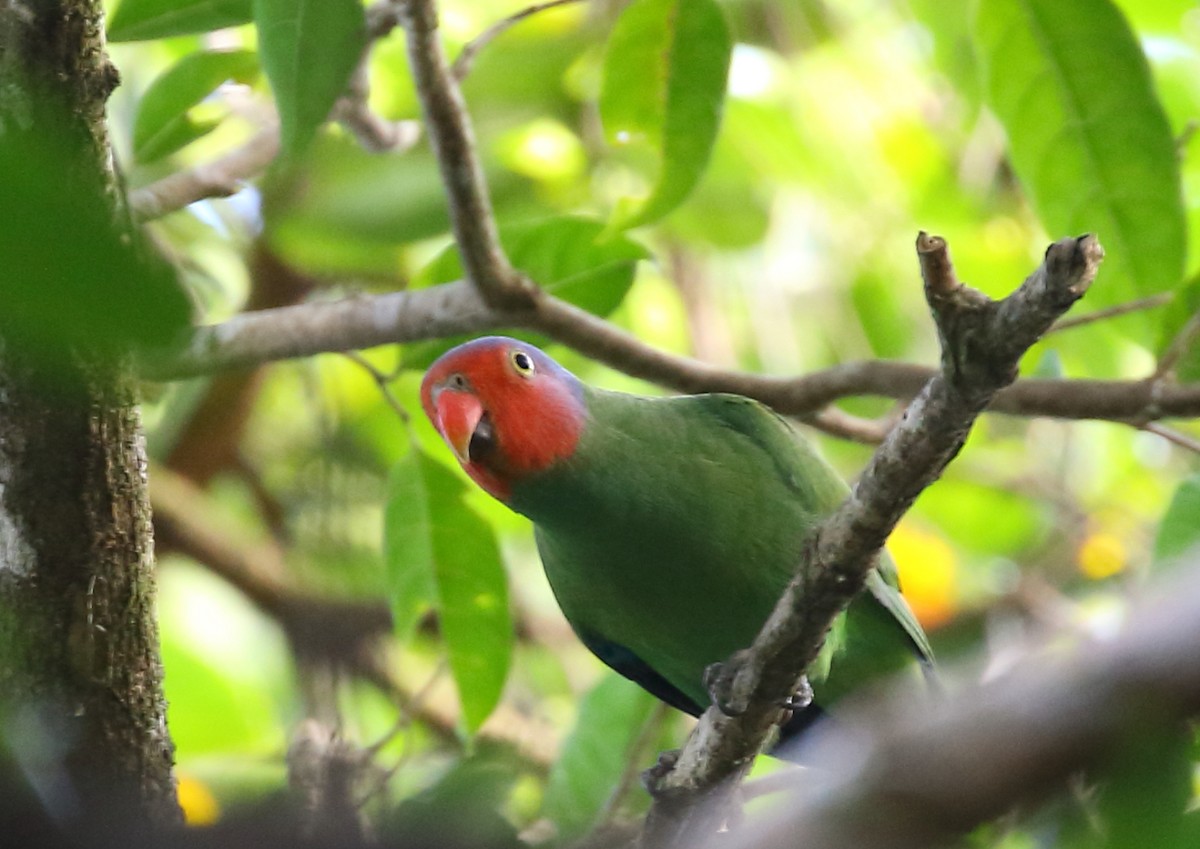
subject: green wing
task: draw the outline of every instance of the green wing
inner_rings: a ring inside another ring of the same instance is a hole
[[[849,489],[838,473],[816,451],[811,444],[779,415],[761,403],[742,396],[723,394],[688,396],[693,401],[720,420],[724,425],[745,435],[770,455],[782,479],[797,496],[805,509],[821,517],[834,509],[849,495]],[[885,611],[911,644],[919,658],[927,664],[933,661],[933,653],[927,637],[901,593],[894,563],[885,551],[881,556],[879,567],[869,573],[866,584],[869,594],[883,611],[863,611],[866,615],[878,620],[878,614]]]
[[[842,502],[849,490],[845,483],[812,446],[779,415],[761,403],[742,396],[727,394],[708,394],[687,397],[679,400],[691,402],[717,418],[722,425],[740,433],[757,445],[770,457],[785,485],[796,494],[805,511],[817,515],[824,515]]]
[[[534,520],[539,551],[560,607],[576,631],[602,660],[665,700],[686,710],[708,703],[702,679],[705,667],[750,644],[796,567],[802,541],[816,521],[842,502],[849,490],[838,475],[784,419],[755,401],[729,394],[652,399],[588,389],[586,397],[591,420],[573,456],[549,471],[513,486],[512,506]],[[913,666],[914,655],[926,656],[928,645],[888,573],[871,575],[870,592],[861,594],[838,621],[809,677],[823,706],[882,674]]]

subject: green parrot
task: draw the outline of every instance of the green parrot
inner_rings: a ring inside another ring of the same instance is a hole
[[[754,400],[726,393],[656,398],[606,391],[587,386],[536,347],[505,337],[486,337],[458,346],[437,359],[424,377],[421,393],[423,408],[468,475],[492,496],[533,521],[538,552],[561,610],[579,638],[601,661],[671,705],[697,717],[710,702],[704,670],[751,644],[797,568],[806,535],[820,518],[841,503],[849,489],[832,468],[780,416]],[[900,592],[894,566],[885,554],[861,593],[838,620],[809,676],[815,698],[783,727],[783,738],[795,737],[843,695],[882,675],[933,664],[929,641]]]

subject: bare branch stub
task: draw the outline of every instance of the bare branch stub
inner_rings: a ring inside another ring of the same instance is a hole
[[[835,618],[862,586],[885,540],[921,490],[933,482],[962,447],[972,423],[996,392],[1013,380],[1018,359],[1090,285],[1104,253],[1091,235],[1052,244],[1042,265],[1009,297],[997,303],[956,281],[944,241],[921,234],[917,247],[928,299],[944,347],[941,371],[928,382],[873,456],[845,502],[813,531],[801,555],[798,571],[750,649],[729,662],[723,676],[731,702],[740,709],[736,717],[710,707],[683,748],[673,769],[664,771],[651,788],[656,797],[643,834],[643,845],[666,846],[689,844],[708,836],[737,810],[733,791],[762,745],[783,701],[818,653]]]

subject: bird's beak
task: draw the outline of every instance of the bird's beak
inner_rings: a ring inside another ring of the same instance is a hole
[[[437,428],[462,464],[468,464],[470,460],[470,447],[472,438],[484,414],[484,409],[476,396],[470,393],[451,389],[442,389],[434,399]]]

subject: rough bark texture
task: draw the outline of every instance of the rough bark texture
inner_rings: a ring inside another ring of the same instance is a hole
[[[56,821],[96,830],[134,822],[160,824],[178,821],[153,608],[152,540],[144,447],[128,369],[81,349],[32,352],[11,333],[0,341],[0,741]],[[100,4],[94,0],[16,0],[0,7],[0,133],[53,132],[72,152],[58,176],[76,197],[104,199],[115,222],[121,220],[104,123],[104,104],[117,79],[104,54]],[[6,290],[21,298],[21,281],[8,280]],[[30,246],[32,250],[72,250],[70,245]]]

